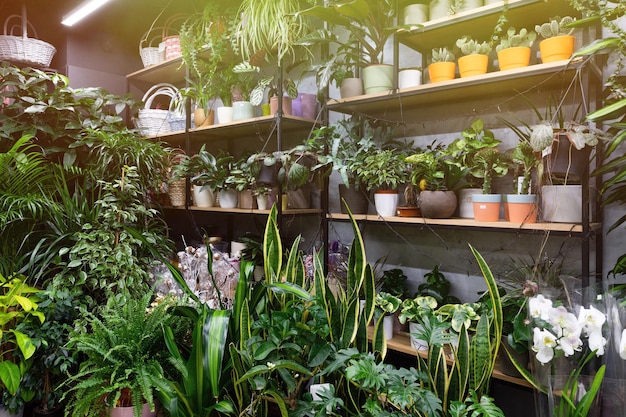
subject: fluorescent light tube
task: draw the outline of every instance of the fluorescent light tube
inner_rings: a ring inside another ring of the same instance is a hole
[[[64,18],[61,23],[66,26],[71,26],[75,24],[98,9],[99,8],[111,0],[89,0],[84,2],[74,10],[66,16]]]

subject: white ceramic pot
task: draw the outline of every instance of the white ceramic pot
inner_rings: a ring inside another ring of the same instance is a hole
[[[257,195],[256,198],[257,202],[257,206],[259,210],[267,210],[268,204],[268,195],[264,194],[266,195]]]
[[[215,192],[208,187],[202,187],[204,186],[193,185],[193,195],[195,206],[200,207],[215,207]]]
[[[451,0],[431,0],[429,7],[429,20],[434,20],[442,18],[448,16],[451,3]]]
[[[394,315],[386,315],[384,316],[383,317],[383,333],[385,337],[386,340],[389,340],[393,338],[394,319]]]
[[[417,332],[421,331],[423,329],[423,325],[413,322],[409,322],[409,327],[411,346],[416,350],[420,351],[424,351],[428,350],[428,344],[426,340],[421,339],[417,336]]]
[[[233,108],[231,107],[227,107],[221,106],[223,107],[219,107],[216,109],[217,117],[217,123],[221,124],[224,123],[229,123],[233,121]]]
[[[542,217],[544,221],[566,223],[582,223],[582,185],[547,185],[542,187]]]
[[[236,241],[231,241],[230,246],[230,251],[231,257],[240,257],[243,250],[246,249],[247,245],[248,244]]]
[[[385,217],[389,217],[396,216],[397,212],[398,198],[398,192],[394,190],[380,190],[374,193],[375,207],[377,212],[380,216]]]
[[[422,72],[418,69],[403,69],[398,72],[398,88],[402,89],[407,88],[415,87],[421,85]]]
[[[458,203],[459,217],[464,218],[474,218],[474,212],[473,208],[472,195],[477,194],[481,194],[483,190],[476,188],[469,188],[465,189],[458,190]]]
[[[233,102],[232,113],[232,121],[249,119],[254,117],[254,106],[248,101],[239,101],[237,102]],[[218,114],[218,118],[221,122],[221,120]]]
[[[429,4],[412,4],[406,6],[403,10],[404,24],[410,25],[411,24],[421,24],[429,20]]]
[[[220,190],[218,193],[219,204],[221,208],[236,208],[238,204],[238,192],[235,190],[227,189],[225,190]]]

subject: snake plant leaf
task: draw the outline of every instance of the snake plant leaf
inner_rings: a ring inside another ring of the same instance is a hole
[[[265,231],[263,245],[264,265],[266,282],[271,283],[276,281],[282,269],[282,260],[283,256],[282,249],[282,244],[277,223],[277,209],[276,205],[273,205],[270,211]]]
[[[347,276],[347,292],[348,298],[358,298],[362,283],[365,275],[366,265],[365,261],[366,257],[364,246],[361,234],[357,224],[348,206],[344,202],[348,214],[351,220],[353,231],[355,237],[349,253]]]
[[[383,329],[384,325],[383,324],[384,321],[382,315],[376,322],[373,332],[372,339],[372,350],[375,352],[379,352],[382,358],[386,357],[387,349],[387,344]]]

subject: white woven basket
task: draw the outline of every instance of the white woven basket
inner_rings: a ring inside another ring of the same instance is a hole
[[[24,16],[15,15],[11,15],[4,21],[4,35],[0,35],[0,61],[10,61],[40,67],[47,67],[49,66],[56,51],[55,47],[48,43],[38,39],[28,37],[28,28],[30,28],[36,37],[37,35],[34,28],[31,23],[26,20]],[[15,18],[20,19],[22,25],[14,24],[9,27],[9,21]],[[11,33],[21,28],[22,32],[22,36],[15,36]]]
[[[161,48],[159,44],[161,39],[161,32],[163,28],[159,27],[148,30],[143,36],[139,44],[139,51],[144,67],[147,67],[161,63],[165,60],[165,52],[163,48]],[[149,37],[151,32],[158,31],[158,34],[149,39]],[[157,46],[152,46],[156,40],[157,42]]]
[[[176,87],[170,84],[164,83],[154,85],[143,95],[144,109],[139,110],[138,118],[135,119],[136,127],[141,130],[145,136],[154,136],[171,132],[171,128],[168,119],[169,110],[151,108],[154,100],[158,96],[166,96],[170,98],[170,103],[176,98],[179,93]]]

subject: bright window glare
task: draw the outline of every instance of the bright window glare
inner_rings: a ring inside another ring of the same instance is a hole
[[[111,0],[88,0],[82,4],[74,10],[63,19],[62,24],[66,26],[71,26],[78,22]]]

